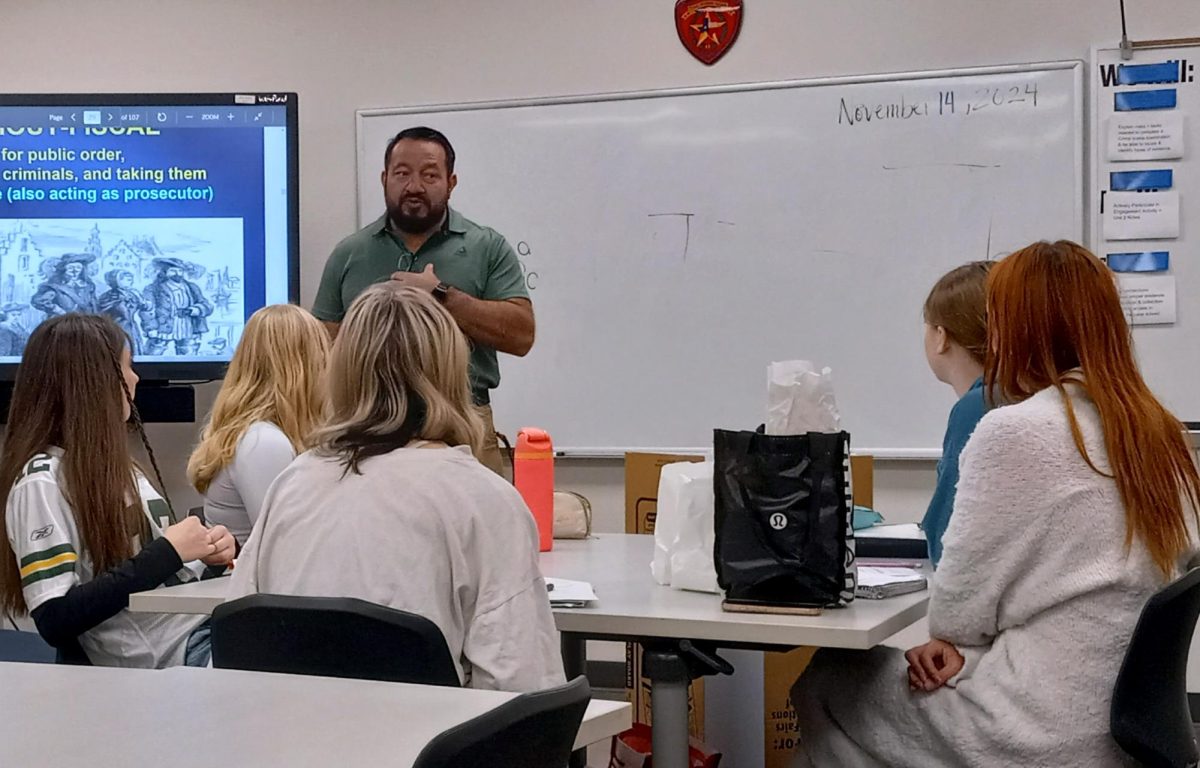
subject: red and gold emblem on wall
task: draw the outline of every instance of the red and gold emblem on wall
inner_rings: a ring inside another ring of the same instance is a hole
[[[675,7],[675,18],[678,35],[685,48],[695,57],[706,65],[712,65],[726,53],[736,40],[742,21],[744,0],[678,0]]]

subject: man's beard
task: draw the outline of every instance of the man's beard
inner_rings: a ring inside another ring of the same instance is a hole
[[[174,283],[184,283],[184,278],[180,275],[166,275],[166,281]]]
[[[410,196],[401,199],[397,206],[389,207],[389,218],[393,225],[401,231],[410,234],[424,234],[440,224],[445,216],[447,208],[447,201],[435,202],[424,196]],[[406,200],[420,200],[424,205],[426,213],[419,215],[405,212],[405,204]]]

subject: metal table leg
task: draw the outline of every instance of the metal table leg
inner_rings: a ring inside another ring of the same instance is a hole
[[[688,705],[688,688],[691,680],[708,675],[732,674],[733,667],[715,653],[715,649],[688,640],[644,642],[643,669],[651,684],[652,749],[654,768],[688,768],[689,758]]]
[[[560,642],[565,675],[568,681],[586,673],[586,639],[582,636],[574,633],[562,632]],[[569,762],[569,768],[587,768],[587,752],[585,748],[572,752]]]
[[[691,677],[686,661],[677,651],[665,648],[645,649],[643,657],[643,665],[651,686],[652,751],[654,768],[688,768],[688,689]]]
[[[562,632],[560,636],[561,651],[565,673],[568,680],[572,679],[577,676],[586,674],[586,639],[581,635],[569,632]]]

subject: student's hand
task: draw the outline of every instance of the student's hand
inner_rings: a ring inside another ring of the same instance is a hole
[[[210,540],[210,532],[200,521],[198,517],[190,516],[177,523],[166,528],[163,535],[172,545],[183,562],[187,562],[212,556],[216,550],[214,543]]]
[[[434,271],[432,264],[428,264],[422,273],[417,273],[397,271],[391,275],[391,280],[395,281],[403,285],[412,287],[431,292],[440,282],[440,280]]]
[[[906,651],[906,659],[910,665],[908,670],[910,690],[930,692],[939,688],[961,671],[965,662],[963,657],[954,645],[942,640],[933,639],[928,643]]]
[[[215,547],[214,553],[201,559],[204,564],[215,566],[223,566],[231,564],[236,552],[236,542],[234,538],[223,525],[217,525],[208,530],[209,540]]]

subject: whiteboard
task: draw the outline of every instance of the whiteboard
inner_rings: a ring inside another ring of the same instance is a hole
[[[1195,126],[1200,118],[1200,97],[1192,69],[1187,70],[1183,84],[1166,83],[1117,88],[1101,74],[1120,64],[1140,64],[1182,61],[1185,68],[1200,57],[1200,46],[1182,46],[1133,51],[1132,60],[1124,61],[1118,48],[1095,50],[1091,78],[1093,113],[1092,134],[1092,240],[1097,254],[1149,251],[1169,251],[1169,271],[1152,275],[1170,275],[1176,282],[1177,319],[1173,325],[1133,325],[1132,332],[1137,360],[1148,385],[1168,409],[1184,421],[1200,420],[1200,345],[1196,341],[1200,320],[1194,300],[1200,285],[1200,264],[1196,254],[1200,233],[1190,230],[1200,210],[1200,165],[1197,155]],[[1109,188],[1109,172],[1167,168],[1173,171],[1173,185],[1180,195],[1181,230],[1178,239],[1105,241],[1100,211],[1102,196]],[[1135,162],[1111,162],[1107,160],[1106,145],[1109,121],[1114,114],[1114,92],[1172,89],[1178,94],[1177,111],[1183,114],[1185,134],[1184,154],[1181,159]]]
[[[526,425],[542,426],[571,455],[607,455],[626,449],[692,450],[710,447],[712,428],[753,428],[765,419],[767,366],[772,360],[807,359],[832,368],[842,421],[855,449],[887,456],[937,456],[954,392],[934,379],[923,356],[921,305],[938,276],[965,261],[1000,256],[1035,239],[1081,238],[1084,232],[1083,89],[1080,61],[1025,65],[546,99],[364,110],[357,113],[359,221],[364,227],[384,211],[379,178],[386,141],[404,127],[427,124],[444,132],[456,147],[459,183],[450,203],[467,217],[502,232],[521,254],[537,316],[537,342],[526,359],[501,356],[502,384],[493,394],[497,427],[509,434]]]

